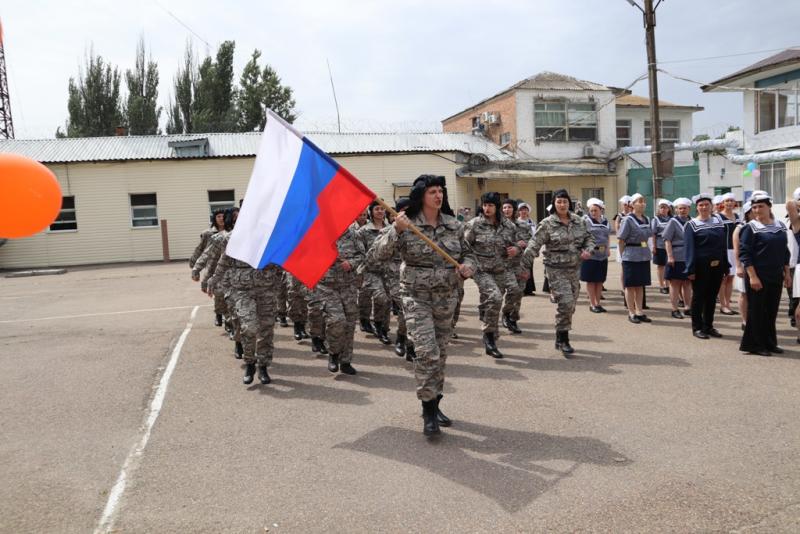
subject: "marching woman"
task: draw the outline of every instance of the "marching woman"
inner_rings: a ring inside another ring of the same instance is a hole
[[[737,204],[735,197],[732,193],[727,193],[721,196],[721,209],[716,216],[725,224],[726,236],[726,244],[729,267],[729,271],[723,279],[718,297],[720,304],[720,312],[724,315],[735,315],[736,313],[731,308],[731,304],[733,285],[733,280],[735,276],[735,264],[733,246],[733,233],[735,229],[740,223],[739,215],[733,212]]]
[[[744,330],[747,319],[747,298],[744,278],[746,275],[744,268],[739,258],[739,237],[743,225],[740,224],[734,229],[733,238],[734,259],[736,268],[736,275],[734,281],[734,289],[738,295],[738,307],[741,318],[741,329]],[[748,200],[742,207],[742,210],[744,223],[750,222],[751,216],[751,204]]]
[[[651,277],[650,266],[651,254],[647,241],[653,235],[649,220],[644,214],[646,206],[646,200],[641,194],[637,193],[631,196],[630,205],[633,211],[623,218],[617,237],[621,253],[623,272],[623,286],[625,290],[625,297],[629,313],[629,321],[636,324],[653,322],[643,312],[643,303],[644,287],[651,285]]]
[[[387,261],[360,265],[358,274],[363,275],[363,281],[358,300],[360,323],[368,325],[372,314],[374,335],[384,344],[391,344],[388,333],[391,307],[391,299],[384,282],[388,265]],[[386,225],[384,207],[375,199],[369,206],[368,211],[369,221],[357,231],[357,235],[362,241],[365,251],[368,250]]]
[[[722,336],[713,326],[717,295],[724,275],[728,272],[725,232],[724,225],[716,216],[712,215],[712,195],[701,193],[693,198],[699,215],[686,223],[684,234],[687,276],[692,282],[692,297],[691,314],[693,335],[700,339]]]
[[[748,318],[740,345],[740,351],[766,356],[784,351],[777,345],[776,328],[776,320],[783,286],[790,287],[792,282],[789,273],[789,254],[786,227],[781,221],[775,220],[771,212],[771,198],[765,194],[754,194],[750,199],[753,219],[743,226],[739,236],[739,257],[747,274],[745,281],[748,303]]]
[[[684,237],[685,226],[690,220],[689,213],[692,202],[689,198],[680,197],[672,203],[677,213],[668,223],[662,234],[667,255],[667,263],[664,276],[671,286],[669,292],[673,318],[684,319],[684,313],[678,308],[681,300],[684,304],[691,303],[692,291],[691,284],[686,273]],[[684,310],[686,314],[690,314],[689,310]]]
[[[609,242],[610,224],[603,214],[604,203],[596,198],[589,198],[587,202],[588,214],[584,218],[588,230],[594,240],[594,246],[591,257],[581,262],[580,280],[586,283],[587,292],[590,302],[590,311],[596,313],[607,312],[601,305],[602,287],[607,278],[608,260],[610,253]]]
[[[522,200],[518,200],[518,217],[517,222],[527,225],[531,236],[535,230],[536,226],[535,222],[530,217],[531,206]],[[532,267],[529,272],[529,277],[526,281],[525,288],[523,294],[533,296],[535,295],[536,289],[535,281]]]
[[[211,216],[211,223],[210,227],[202,232],[200,236],[200,241],[194,251],[189,260],[190,268],[194,268],[196,262],[207,247],[209,243],[209,239],[215,234],[224,230],[225,224],[225,209],[216,209]]]
[[[667,262],[667,255],[664,243],[663,232],[672,217],[672,203],[668,200],[659,198],[657,208],[657,213],[651,222],[651,226],[653,233],[652,254],[653,252],[653,262],[657,267],[657,271],[659,286],[659,290],[661,294],[669,294],[669,285],[665,280],[665,269]]]
[[[520,312],[522,297],[527,282],[530,276],[529,271],[521,266],[521,254],[509,259],[510,266],[519,287],[519,292],[513,300],[510,294],[506,292],[502,310],[503,324],[513,335],[523,333],[517,324],[520,317]],[[517,227],[517,246],[523,251],[532,235],[531,225],[517,219],[517,201],[510,199],[504,199],[502,206],[503,216]]]
[[[569,333],[580,289],[579,274],[581,261],[589,259],[594,249],[594,240],[583,219],[572,212],[572,203],[568,193],[564,188],[553,193],[553,211],[550,216],[542,220],[524,252],[522,262],[525,267],[532,265],[533,258],[538,255],[542,246],[546,247],[544,253],[544,264],[552,295],[557,307],[555,322],[556,337],[555,348],[568,358],[574,351],[569,342]]]
[[[470,278],[475,270],[476,258],[463,239],[462,225],[455,217],[449,204],[444,176],[422,175],[415,180],[410,193],[409,206],[404,213],[399,214],[392,226],[380,235],[368,253],[367,261],[388,261],[397,249],[403,261],[400,274],[400,284],[408,336],[416,351],[415,367],[416,393],[422,403],[423,415],[423,433],[427,436],[438,434],[441,426],[450,426],[451,422],[440,410],[439,405],[442,398],[445,375],[446,349],[450,338],[453,315],[458,297],[459,276],[463,279]],[[458,269],[431,249],[429,245],[408,228],[413,225],[460,263]]]

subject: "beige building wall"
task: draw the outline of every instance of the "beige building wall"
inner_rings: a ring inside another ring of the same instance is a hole
[[[47,165],[58,177],[64,196],[74,196],[78,231],[42,232],[29,238],[10,240],[0,248],[0,269],[163,260],[160,227],[132,228],[131,223],[130,193],[157,193],[158,219],[166,219],[171,259],[188,259],[198,242],[200,233],[209,226],[208,190],[234,190],[236,202],[244,197],[255,158],[222,158],[212,159],[106,162]],[[455,170],[463,164],[455,162],[464,156],[453,153],[437,154],[392,154],[343,156],[335,158],[383,199],[394,201],[394,183],[411,183],[419,175],[425,173],[444,175],[447,179],[453,208],[468,201],[469,189],[456,182]]]

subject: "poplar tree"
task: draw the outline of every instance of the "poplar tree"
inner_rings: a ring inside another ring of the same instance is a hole
[[[68,84],[68,119],[63,133],[59,128],[56,133],[56,137],[89,137],[114,135],[116,127],[125,125],[120,100],[120,76],[118,68],[106,63],[101,56],[95,55],[93,49],[90,49],[83,68],[79,68],[78,79],[71,77]]]
[[[145,60],[145,41],[141,37],[137,47],[135,67],[133,70],[127,70],[125,74],[128,91],[127,104],[124,110],[128,130],[131,135],[147,135],[160,134],[159,123],[162,108],[157,105],[159,76],[157,64],[151,59]]]

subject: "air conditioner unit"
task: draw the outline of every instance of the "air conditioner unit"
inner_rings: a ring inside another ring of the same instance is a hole
[[[594,149],[592,145],[588,144],[583,147],[583,157],[585,158],[589,158],[594,157]]]
[[[500,119],[499,113],[493,112],[484,112],[481,116],[481,122],[492,125],[499,123]]]
[[[483,112],[481,116],[481,122],[485,123],[489,123],[491,114],[488,112]]]

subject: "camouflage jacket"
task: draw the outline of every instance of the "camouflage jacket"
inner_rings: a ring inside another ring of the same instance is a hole
[[[200,242],[195,249],[189,260],[190,269],[194,267],[198,259],[205,250],[209,243],[209,239],[214,235],[218,233],[218,229],[216,227],[212,227],[202,232],[200,236]]]
[[[209,240],[207,247],[196,261],[192,270],[193,277],[198,276],[203,269],[206,268],[206,273],[204,276],[204,281],[208,281],[213,274],[217,264],[222,254],[225,250],[229,239],[229,232],[224,231],[213,234]]]
[[[570,220],[568,224],[562,223],[557,214],[550,215],[539,224],[533,236],[528,243],[523,255],[522,264],[524,268],[530,268],[534,258],[538,256],[542,246],[546,246],[543,263],[547,266],[564,268],[577,267],[581,261],[580,254],[584,251],[592,253],[594,246],[594,239],[588,229],[584,220],[576,214],[570,212]]]
[[[527,223],[520,220],[516,220],[512,222],[515,224],[517,230],[516,239],[515,237],[516,242],[522,241],[526,243],[532,238],[532,227]],[[516,270],[521,269],[522,257],[522,253],[526,247],[521,247],[520,254],[514,257],[509,259],[509,264]]]
[[[338,255],[335,261],[317,284],[327,287],[345,287],[350,286],[357,288],[357,271],[364,261],[366,252],[363,243],[353,228],[349,227],[339,238],[336,243],[338,251]],[[350,271],[345,271],[342,267],[343,261],[347,261],[351,267]]]
[[[224,280],[224,285],[232,289],[244,290],[253,289],[277,291],[281,281],[281,267],[270,263],[262,269],[255,269],[245,262],[231,257],[223,253],[212,276],[208,281],[208,287],[211,291]]]
[[[357,235],[363,244],[365,251],[368,251],[383,230],[389,226],[385,225],[382,229],[377,229],[371,221],[358,229]],[[365,262],[360,266],[359,273],[366,271],[379,274],[384,274],[387,268],[387,262]]]
[[[367,262],[386,261],[398,252],[402,260],[400,271],[401,290],[410,294],[416,291],[451,291],[457,288],[460,278],[453,265],[431,249],[429,245],[413,233],[410,229],[398,234],[393,224],[386,231],[382,232],[367,255]],[[454,217],[441,213],[435,225],[430,225],[421,213],[410,221],[424,234],[456,260],[475,270],[478,262],[468,244],[464,241],[463,224]]]
[[[465,223],[465,240],[474,252],[477,259],[479,270],[493,273],[502,272],[511,267],[506,248],[510,246],[517,247],[518,235],[517,225],[506,218],[502,217],[499,224],[495,225],[488,221],[482,214]]]

